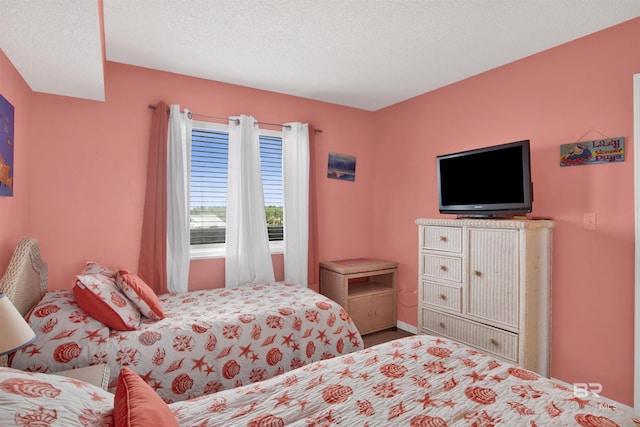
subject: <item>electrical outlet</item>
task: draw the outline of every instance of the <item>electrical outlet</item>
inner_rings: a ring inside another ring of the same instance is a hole
[[[591,212],[587,213],[584,213],[583,218],[583,225],[584,229],[589,230],[596,230],[597,227],[596,214],[595,212]]]

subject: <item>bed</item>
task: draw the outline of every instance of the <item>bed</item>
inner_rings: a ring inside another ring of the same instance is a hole
[[[7,285],[17,281],[3,278],[0,282],[0,292],[5,292],[12,301],[23,301],[19,308],[36,334],[36,341],[13,355],[9,363],[12,368],[33,372],[50,373],[97,364],[108,364],[111,374],[108,390],[114,391],[121,367],[127,367],[144,377],[147,383],[167,402],[175,402],[261,381],[316,361],[330,358],[362,349],[363,341],[357,329],[344,309],[331,300],[307,288],[284,282],[234,288],[214,289],[156,296],[161,315],[157,320],[144,315],[135,320],[134,311],[120,317],[126,325],[107,325],[100,312],[81,304],[85,297],[78,288],[79,279],[89,289],[93,284],[92,280],[103,280],[117,274],[96,263],[88,263],[82,274],[78,276],[73,290],[46,291],[46,264],[42,261],[36,240],[25,237],[20,243],[7,271],[24,278],[16,285]],[[104,297],[124,311],[135,298],[124,298],[112,288]],[[128,325],[133,325],[131,330],[119,330]]]
[[[118,388],[114,395],[87,384],[59,377],[0,368],[0,425],[29,425],[26,421],[45,418],[51,423],[38,425],[73,425],[96,426],[122,425],[151,426],[161,418],[163,426],[325,426],[571,426],[594,427],[639,426],[640,419],[609,401],[593,395],[577,395],[568,387],[450,340],[424,335],[417,335],[385,343],[349,354],[309,364],[268,380],[193,399],[165,404],[142,379],[126,369],[122,370]]]

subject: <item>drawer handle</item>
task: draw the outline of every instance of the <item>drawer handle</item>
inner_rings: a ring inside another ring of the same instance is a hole
[[[494,338],[488,338],[487,342],[492,345],[496,347],[499,345],[499,341],[498,341]]]
[[[439,294],[439,298],[442,300],[446,300],[447,298],[445,294]]]
[[[447,270],[447,266],[445,265],[440,265],[439,268],[441,271],[446,272]]]
[[[447,242],[448,240],[446,236],[440,236],[439,240],[442,242]]]
[[[482,276],[482,272],[477,270],[475,270],[474,273],[475,276],[480,277]]]
[[[441,329],[444,329],[446,325],[445,326],[444,322],[439,322],[438,325]]]

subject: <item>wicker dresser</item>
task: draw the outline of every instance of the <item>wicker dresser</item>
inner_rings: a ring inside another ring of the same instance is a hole
[[[543,220],[445,219],[418,219],[419,233],[419,301],[418,328],[420,333],[445,336],[465,343],[548,377],[550,366],[551,265],[552,221]]]

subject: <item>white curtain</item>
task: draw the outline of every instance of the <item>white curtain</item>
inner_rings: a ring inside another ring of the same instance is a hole
[[[168,291],[174,293],[188,291],[188,283],[190,256],[189,198],[191,134],[192,130],[192,121],[186,109],[181,114],[179,105],[173,104],[170,109],[168,132],[167,175],[167,285]]]
[[[308,125],[295,122],[284,124],[282,142],[284,198],[284,280],[308,287],[308,256],[309,208],[309,166],[310,158]]]
[[[232,117],[229,128],[229,150],[228,165],[225,276],[225,287],[233,287],[241,285],[271,282],[275,280],[269,245],[265,215],[260,162],[260,151],[258,129],[252,116]]]

